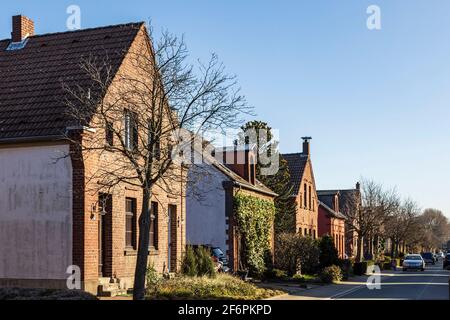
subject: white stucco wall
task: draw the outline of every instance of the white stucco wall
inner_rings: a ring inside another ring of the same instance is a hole
[[[226,212],[225,201],[225,191],[223,187],[223,182],[229,179],[215,168],[208,164],[202,164],[198,170],[203,177],[196,183],[194,187],[188,185],[186,203],[186,233],[187,243],[191,245],[211,245],[215,247],[220,247],[225,254],[228,249],[226,242],[227,238]],[[195,180],[197,180],[199,173],[190,171],[190,174],[196,175]],[[194,194],[202,196],[200,200],[192,195]]]
[[[33,280],[54,279],[58,280],[67,278],[66,271],[72,260],[72,169],[70,157],[54,161],[64,154],[68,154],[69,149],[67,145],[54,146],[26,147],[4,149],[0,148],[0,279],[16,279]]]

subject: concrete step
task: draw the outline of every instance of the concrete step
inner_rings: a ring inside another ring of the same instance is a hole
[[[122,295],[126,295],[128,294],[127,290],[123,289],[122,290],[116,282],[115,284],[101,285],[98,286],[98,290],[97,295],[100,297],[114,297]]]
[[[100,278],[98,287],[97,294],[100,297],[114,297],[127,294],[127,290],[120,288],[120,284],[118,279],[110,278]]]

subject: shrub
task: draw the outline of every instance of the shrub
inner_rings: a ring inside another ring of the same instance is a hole
[[[329,266],[336,265],[339,263],[339,258],[337,249],[335,248],[335,244],[333,239],[331,236],[327,235],[323,237],[322,237],[319,242],[320,256],[319,258],[320,262],[320,268],[323,269]]]
[[[206,248],[202,247],[198,247],[196,251],[197,261],[197,276],[201,277],[203,276],[207,276],[213,279],[216,275],[216,271],[213,260],[212,259],[210,251]]]
[[[340,262],[340,266],[342,270],[343,274],[343,278],[344,280],[348,280],[352,274],[353,272],[352,261],[347,259],[348,260],[341,260]]]
[[[327,267],[319,274],[319,277],[323,283],[331,283],[341,281],[343,278],[343,276],[341,268],[335,265]]]
[[[197,257],[194,250],[191,246],[188,246],[184,255],[182,262],[181,268],[181,272],[182,274],[187,276],[194,277],[198,275],[197,261]]]
[[[276,268],[286,271],[290,277],[299,272],[313,274],[317,272],[319,263],[320,250],[317,241],[307,237],[303,237],[296,234],[284,233],[276,236],[275,253],[275,264]]]
[[[367,270],[367,266],[368,266],[367,262],[355,262],[353,268],[353,273],[356,275],[360,276],[366,274]]]
[[[158,272],[155,270],[154,266],[152,266],[147,269],[146,276],[146,284],[147,294],[150,294],[159,290],[159,286],[162,279]]]
[[[288,278],[288,275],[286,271],[278,269],[273,269],[273,275],[275,279],[284,279]]]
[[[5,300],[28,300],[32,301],[43,300],[99,300],[93,295],[82,291],[74,290],[64,290],[42,289],[35,289],[13,288],[0,288],[0,301]]]
[[[275,253],[275,267],[284,271],[286,271],[287,274],[292,275],[297,273],[299,266],[298,240],[298,235],[291,233],[283,233],[276,236]]]

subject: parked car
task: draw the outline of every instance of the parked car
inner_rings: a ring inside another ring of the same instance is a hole
[[[206,248],[206,249],[210,250],[211,254],[211,258],[213,261],[216,267],[216,271],[218,272],[222,272],[227,273],[231,271],[228,265],[228,260],[224,253],[223,252],[219,247],[214,247],[210,245],[192,245],[192,249],[196,250],[200,247]]]
[[[230,271],[228,263],[228,260],[222,250],[218,247],[212,247],[210,248],[212,256],[217,259],[218,262],[221,263],[222,267],[219,271],[221,272],[225,272],[226,273]]]
[[[425,268],[426,264],[424,260],[421,255],[417,254],[410,254],[412,255],[408,255],[404,258],[403,265],[403,271],[405,272],[408,270],[418,270],[425,271]]]
[[[450,266],[450,253],[448,253],[445,258],[443,263],[443,267],[445,270],[449,268]]]
[[[426,264],[430,264],[435,265],[436,261],[434,256],[433,253],[429,252],[425,253],[422,253],[421,255]]]

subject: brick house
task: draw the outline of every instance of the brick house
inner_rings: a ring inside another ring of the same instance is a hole
[[[296,203],[297,207],[296,220],[296,232],[302,235],[311,237],[315,239],[318,237],[318,200],[314,175],[311,158],[310,145],[311,138],[305,136],[303,144],[303,153],[287,154],[283,154],[282,156],[287,162],[291,177],[291,183],[293,187],[293,193],[292,198]]]
[[[186,201],[186,231],[187,243],[194,246],[200,245],[220,248],[227,255],[230,269],[237,271],[241,269],[241,257],[242,247],[235,221],[234,202],[234,197],[238,195],[245,195],[268,201],[272,203],[277,195],[262,183],[256,179],[255,150],[249,147],[231,147],[227,148],[214,149],[214,157],[207,157],[200,166],[204,177],[195,185],[188,185]],[[274,231],[272,225],[270,240],[273,254],[274,244]],[[201,198],[194,196],[197,192],[201,193]]]
[[[82,289],[94,293],[107,287],[126,289],[132,287],[137,256],[138,226],[142,195],[141,189],[123,184],[120,188],[121,192],[112,194],[92,193],[94,181],[89,180],[89,173],[115,160],[97,156],[88,157],[66,138],[68,134],[83,144],[92,135],[105,135],[104,131],[70,127],[62,102],[65,95],[61,83],[62,79],[72,84],[86,84],[86,78],[80,67],[80,60],[87,56],[100,59],[108,55],[113,74],[134,73],[134,66],[129,60],[129,51],[146,49],[141,54],[151,54],[150,40],[144,23],[137,23],[34,36],[34,23],[26,17],[17,16],[13,18],[12,39],[0,40],[0,172],[0,279],[0,286],[66,288],[68,266],[80,266]],[[163,188],[155,187],[152,191],[152,220],[150,237],[149,260],[159,272],[174,272],[178,270],[185,242],[185,216],[184,185],[174,186],[179,192],[179,196],[167,193]],[[113,79],[109,88],[116,86]]]
[[[345,224],[346,218],[340,211],[339,200],[340,202],[340,195],[339,191],[317,191],[319,202],[319,214],[318,218],[319,238],[328,235],[332,237],[340,258],[345,258],[345,247],[346,243],[345,238]]]

